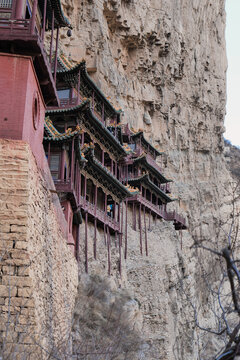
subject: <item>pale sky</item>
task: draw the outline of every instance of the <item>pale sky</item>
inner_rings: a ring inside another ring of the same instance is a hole
[[[226,0],[227,24],[226,32],[227,54],[228,60],[227,83],[227,114],[225,119],[225,123],[226,131],[224,137],[232,142],[232,144],[240,146],[240,90],[239,92],[240,84],[240,0]]]

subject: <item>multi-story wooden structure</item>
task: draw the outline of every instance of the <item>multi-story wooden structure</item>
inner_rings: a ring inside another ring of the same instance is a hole
[[[127,254],[127,225],[123,230],[123,205],[121,209],[121,202],[125,200],[125,216],[127,221],[127,209],[131,205],[133,214],[133,229],[137,229],[137,218],[139,223],[140,237],[140,250],[143,254],[142,227],[142,214],[144,227],[146,255],[148,254],[147,245],[147,236],[146,213],[148,214],[150,224],[151,216],[155,219],[160,218],[173,221],[176,229],[186,229],[185,220],[175,213],[166,212],[167,203],[171,202],[169,180],[165,178],[160,167],[156,164],[156,157],[163,155],[146,140],[142,131],[135,133],[129,130],[128,125],[120,125],[120,111],[115,109],[98,88],[89,75],[84,61],[74,66],[62,55],[58,58],[57,81],[57,89],[60,100],[60,107],[48,107],[46,114],[44,143],[49,165],[69,223],[69,243],[78,248],[77,244],[79,224],[76,229],[76,218],[80,219],[83,215],[85,222],[85,257],[86,271],[88,267],[88,222],[92,221],[94,225],[94,255],[96,259],[96,228],[100,225],[104,230],[104,237],[108,247],[109,261],[110,259],[110,233],[114,234],[119,240],[119,247],[121,247],[123,236],[125,240],[125,258]]]
[[[127,257],[127,241],[128,208],[132,208],[133,218],[133,228],[137,230],[137,221],[140,232],[140,250],[143,254],[142,230],[145,234],[145,248],[148,255],[146,214],[148,214],[150,228],[151,218],[161,218],[174,222],[175,230],[186,229],[185,220],[175,212],[167,212],[167,204],[171,202],[169,180],[163,175],[162,170],[156,163],[156,157],[163,155],[146,140],[142,131],[135,132],[120,123],[121,111],[115,108],[89,76],[85,60],[76,65],[58,53],[60,27],[72,28],[70,24],[63,14],[60,0],[0,0],[0,67],[4,69],[0,81],[0,88],[5,90],[1,92],[0,107],[3,120],[0,124],[0,137],[27,141],[30,145],[40,168],[44,168],[47,160],[68,226],[68,243],[78,259],[79,247],[79,228],[84,218],[85,226],[85,268],[88,272],[88,222],[94,223],[94,257],[97,257],[96,231],[98,227],[103,229],[105,242],[108,250],[108,273],[111,269],[111,235],[118,242],[121,271],[121,248],[124,242],[125,257]],[[51,32],[50,42],[47,53],[44,43],[46,30]],[[44,151],[42,144],[44,134]],[[122,224],[125,217],[125,228]]]

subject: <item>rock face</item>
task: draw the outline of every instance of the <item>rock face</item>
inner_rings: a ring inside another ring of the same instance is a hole
[[[141,347],[130,355],[126,347],[123,354],[105,358],[152,359],[197,359],[201,345],[193,320],[192,308],[181,286],[183,282],[189,290],[188,294],[194,303],[201,305],[200,317],[205,324],[209,324],[208,305],[199,273],[199,259],[190,247],[195,239],[216,241],[220,220],[227,216],[227,189],[230,178],[225,166],[223,151],[223,141],[225,106],[225,75],[226,69],[224,0],[174,0],[170,1],[148,0],[64,0],[63,4],[66,15],[70,18],[74,28],[72,36],[68,39],[64,31],[61,35],[62,50],[77,62],[85,57],[89,68],[97,70],[91,75],[106,96],[110,96],[113,103],[124,110],[122,121],[137,129],[142,128],[153,145],[166,153],[164,161],[165,174],[175,181],[172,190],[176,199],[174,206],[188,218],[189,228],[181,237],[169,223],[159,222],[151,225],[148,233],[149,255],[141,257],[139,251],[139,234],[132,229],[129,222],[129,250],[121,280],[115,266],[111,277],[116,287],[130,291],[137,300],[141,315],[136,321],[141,329]],[[87,302],[83,284],[76,305],[76,314],[73,336],[76,341],[76,328],[80,329],[79,340],[89,336],[89,323],[81,327],[82,311],[90,311],[92,302]],[[97,261],[93,261],[93,254],[89,252],[90,284],[96,273],[102,280],[106,274],[103,237],[99,232],[100,255]],[[108,311],[102,304],[97,307],[97,318]],[[78,307],[81,299],[88,304],[89,309]],[[132,304],[123,309],[123,316],[127,316]],[[205,256],[200,262],[208,264]],[[110,285],[110,292],[115,292]]]

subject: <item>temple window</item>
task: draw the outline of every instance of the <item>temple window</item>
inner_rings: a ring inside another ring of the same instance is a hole
[[[56,153],[51,153],[50,160],[50,169],[52,176],[54,180],[58,180],[60,177],[60,165],[61,153],[60,151]]]
[[[0,0],[0,8],[11,8],[12,6],[12,0]]]
[[[70,98],[71,90],[71,89],[62,89],[57,91],[59,99],[61,100],[62,99],[68,99]]]

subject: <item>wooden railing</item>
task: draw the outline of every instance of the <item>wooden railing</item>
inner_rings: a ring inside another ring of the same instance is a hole
[[[78,105],[78,99],[76,98],[71,99],[67,98],[65,99],[60,99],[60,107],[66,107],[74,105]],[[82,101],[80,100],[79,102],[81,103]]]
[[[161,184],[160,187],[161,190],[166,193],[171,193],[170,183],[164,183],[166,184]]]
[[[182,225],[186,226],[186,222],[185,218],[180,215],[175,211],[171,212],[166,212],[165,219],[165,220],[170,221],[175,221],[182,224]]]
[[[114,219],[110,216],[104,211],[100,209],[93,204],[88,201],[81,196],[79,198],[79,204],[82,208],[83,210],[88,212],[89,214],[93,216],[98,220],[115,230],[119,230],[120,228],[120,224]]]
[[[10,35],[16,35],[29,36],[31,33],[31,20],[27,19],[12,20],[10,19],[0,19],[0,32],[9,34]]]
[[[0,9],[11,9],[12,7],[12,0],[0,0]]]

